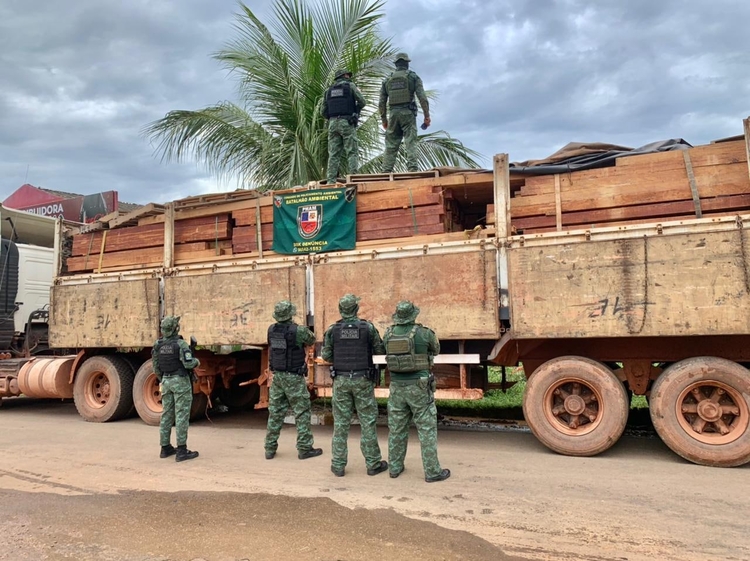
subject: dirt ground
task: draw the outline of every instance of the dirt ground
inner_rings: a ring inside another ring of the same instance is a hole
[[[595,458],[569,458],[546,451],[529,433],[440,431],[440,459],[454,474],[447,482],[424,483],[416,437],[413,433],[405,473],[397,479],[367,476],[357,442],[358,429],[353,427],[346,478],[336,478],[329,472],[331,427],[315,427],[316,444],[325,450],[321,457],[300,461],[295,456],[293,426],[283,430],[278,456],[270,462],[263,458],[264,412],[222,416],[191,425],[189,446],[202,454],[197,460],[181,463],[158,459],[158,430],[134,419],[111,424],[90,424],[80,419],[71,403],[4,400],[0,418],[0,560],[217,561],[306,559],[322,561],[389,560],[665,560],[750,560],[750,468],[720,469],[692,465],[675,456],[657,439],[624,438],[608,452]],[[387,431],[381,428],[381,445],[386,451]]]

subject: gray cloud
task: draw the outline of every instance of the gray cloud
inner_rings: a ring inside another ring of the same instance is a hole
[[[741,119],[750,113],[750,60],[745,22],[750,18],[750,5],[740,0],[707,3],[700,0],[646,0],[587,2],[572,0],[481,1],[401,0],[387,3],[383,31],[400,48],[408,51],[427,88],[440,92],[433,106],[433,128],[445,130],[485,155],[484,166],[495,152],[508,152],[513,160],[545,156],[569,141],[603,141],[636,146],[660,138],[681,137],[696,144],[741,132]],[[24,182],[28,165],[28,182],[50,188],[85,193],[116,188],[122,200],[145,203],[225,188],[192,164],[161,163],[139,133],[142,126],[173,109],[196,109],[234,96],[235,84],[210,56],[231,38],[235,0],[129,1],[79,0],[73,3],[4,1],[0,8],[0,195],[4,198]],[[250,5],[266,17],[270,0]]]

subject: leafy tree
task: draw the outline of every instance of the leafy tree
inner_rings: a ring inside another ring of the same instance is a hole
[[[239,104],[226,101],[196,111],[176,110],[144,127],[144,134],[150,138],[164,161],[194,158],[219,177],[237,177],[260,189],[289,187],[324,178],[327,164],[327,125],[320,112],[323,94],[332,82],[336,68],[347,68],[368,102],[359,126],[360,173],[380,172],[383,147],[383,134],[380,129],[377,102],[382,81],[392,70],[392,58],[396,50],[389,40],[380,37],[378,25],[383,16],[383,2],[378,0],[321,0],[310,5],[303,0],[277,0],[273,7],[273,19],[268,27],[246,6],[241,4],[235,23],[236,38],[214,55],[238,80]],[[476,167],[478,154],[444,132],[420,135],[419,150],[420,167],[451,166]],[[402,149],[396,170],[407,169]]]

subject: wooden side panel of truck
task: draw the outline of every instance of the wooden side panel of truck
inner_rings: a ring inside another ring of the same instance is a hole
[[[750,236],[747,232],[750,221],[744,221],[744,227],[730,219],[724,223],[729,229],[713,231],[719,225],[698,222],[685,226],[680,232],[659,234],[654,228],[636,237],[598,241],[560,242],[548,245],[527,244],[509,250],[510,289],[514,339],[700,336],[744,334],[750,332]]]
[[[195,336],[201,345],[267,345],[267,328],[273,321],[272,315],[275,303],[282,300],[290,300],[297,308],[296,322],[304,324],[307,312],[306,299],[306,269],[304,265],[274,269],[256,270],[249,267],[240,271],[197,274],[164,278],[164,303],[166,315],[176,315],[181,317],[181,329],[183,333]]]
[[[160,317],[159,279],[145,279],[84,284],[58,285],[51,288],[51,320],[49,336],[51,346],[55,348],[130,347],[151,347],[158,336]]]
[[[324,262],[314,265],[316,336],[322,341],[324,330],[340,318],[337,301],[347,292],[353,292],[362,298],[360,316],[371,320],[382,333],[392,323],[391,317],[399,300],[412,300],[422,309],[417,321],[432,328],[441,340],[492,339],[499,337],[497,274],[497,251],[492,245],[475,243],[470,246],[456,248],[454,252],[437,252],[441,249],[424,249],[421,255],[411,256],[407,251],[402,254],[395,252],[392,258],[367,257],[360,260]]]

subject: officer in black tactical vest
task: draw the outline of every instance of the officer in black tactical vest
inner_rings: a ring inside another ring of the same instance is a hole
[[[281,301],[275,305],[273,316],[277,322],[268,327],[269,366],[274,376],[269,391],[268,423],[265,444],[265,458],[269,460],[275,457],[278,446],[278,441],[286,412],[290,407],[294,411],[297,433],[297,450],[299,459],[308,459],[322,454],[322,449],[313,447],[313,437],[311,429],[311,404],[306,382],[307,367],[305,346],[315,344],[315,337],[312,331],[305,326],[294,323],[292,319],[296,312],[296,308],[290,301]]]
[[[179,462],[196,458],[199,452],[187,450],[188,427],[193,396],[191,375],[193,370],[201,364],[193,355],[190,346],[179,335],[179,316],[166,316],[161,323],[161,338],[155,343],[152,349],[153,370],[160,384],[163,409],[160,422],[161,459],[177,454],[175,460]],[[171,427],[175,426],[177,449],[171,445]]]
[[[394,168],[398,151],[403,138],[405,145],[408,171],[418,171],[417,148],[417,126],[416,122],[417,110],[416,97],[422,109],[424,117],[423,129],[429,128],[431,122],[429,104],[421,78],[413,71],[409,69],[410,57],[404,52],[396,54],[394,61],[396,69],[382,84],[379,101],[379,110],[383,127],[386,131],[386,147],[384,155],[383,168],[383,173],[391,173]]]
[[[360,447],[366,461],[367,474],[373,476],[388,470],[388,464],[382,458],[378,442],[376,425],[378,410],[374,389],[380,379],[380,370],[373,365],[373,354],[385,354],[385,349],[380,335],[372,323],[358,318],[360,298],[352,294],[346,294],[339,300],[339,309],[342,319],[329,327],[325,334],[321,358],[332,363],[333,391],[332,405],[334,422],[331,471],[338,477],[344,476],[348,452],[347,440],[353,414],[355,410],[361,424],[361,436]]]
[[[348,173],[353,174],[357,173],[358,167],[358,147],[356,131],[359,115],[366,104],[365,99],[355,84],[351,82],[351,71],[340,69],[335,72],[335,83],[326,91],[321,109],[322,116],[329,120],[328,135],[328,154],[327,184],[334,184],[338,175],[342,153],[346,155],[348,162]]]

